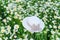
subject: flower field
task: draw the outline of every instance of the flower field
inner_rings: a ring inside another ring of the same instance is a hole
[[[60,40],[60,0],[0,0],[0,40]],[[26,24],[28,20],[29,24]],[[23,19],[28,18],[25,20]],[[29,27],[31,27],[31,31],[30,28]],[[33,17],[34,16],[36,17]],[[32,32],[34,33],[31,33]]]

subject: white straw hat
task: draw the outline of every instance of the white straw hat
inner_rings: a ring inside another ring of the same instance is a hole
[[[44,29],[44,25],[45,26],[43,21],[37,17],[35,16],[31,16],[33,17],[27,17],[23,19],[22,23],[24,27],[24,28],[33,33],[36,32],[40,32]]]

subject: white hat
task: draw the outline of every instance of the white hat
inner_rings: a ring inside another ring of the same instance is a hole
[[[36,32],[41,32],[43,30],[44,26],[45,26],[43,21],[37,17],[35,16],[31,16],[33,17],[27,17],[23,19],[22,23],[24,27],[24,28],[33,33]]]

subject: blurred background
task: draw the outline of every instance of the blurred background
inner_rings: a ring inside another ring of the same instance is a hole
[[[60,40],[60,0],[0,0],[0,40]],[[22,22],[22,21],[25,17],[29,17],[27,16],[36,16],[43,20],[43,21],[45,25],[45,27],[43,31],[41,32],[36,33],[32,34],[27,30],[23,27]]]

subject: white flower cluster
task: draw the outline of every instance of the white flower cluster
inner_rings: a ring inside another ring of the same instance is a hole
[[[44,29],[44,31],[42,32],[47,33],[48,31],[50,31],[52,35],[51,35],[51,40],[54,40],[55,39],[54,37],[56,36],[56,40],[59,40],[60,38],[59,36],[60,36],[60,22],[59,21],[60,21],[60,12],[59,11],[60,11],[60,1],[56,0],[54,2],[53,0],[48,0],[48,1],[42,0],[42,1],[37,1],[37,0],[9,0],[7,2],[5,0],[0,0],[2,3],[1,6],[4,6],[1,8],[2,9],[4,10],[3,8],[4,7],[6,10],[5,12],[2,12],[2,14],[0,14],[0,28],[1,30],[0,30],[0,35],[2,38],[0,38],[0,40],[4,39],[4,40],[8,40],[13,38],[15,40],[14,38],[19,38],[17,40],[23,40],[23,39],[21,38],[22,36],[21,35],[24,34],[24,32],[26,32],[27,30],[31,32],[37,32],[38,31],[38,32],[41,32],[43,29],[44,28],[44,24],[45,24],[45,26],[46,28]],[[44,23],[40,23],[40,22],[43,22],[37,18],[34,17],[33,18],[31,16],[36,16],[38,17],[44,21]],[[24,32],[22,32],[23,31],[23,27],[19,25],[21,24],[21,22],[24,22],[22,23],[23,25],[26,29],[24,29]],[[28,40],[28,38],[26,36],[24,36],[25,39],[24,40]],[[30,38],[30,40],[33,40],[33,38]],[[28,20],[28,24],[26,24]],[[18,30],[18,29],[22,29],[22,30]],[[36,26],[37,24],[38,26]],[[32,26],[34,26],[33,28]],[[29,27],[31,27],[31,29]],[[38,29],[40,29],[39,31]],[[21,32],[23,33],[21,34]],[[3,36],[5,36],[4,38]],[[25,17],[26,17],[26,20]],[[41,29],[42,26],[42,29]],[[8,35],[8,36],[5,35]],[[20,35],[20,36],[17,35]],[[23,21],[23,20],[25,20]],[[31,26],[31,25],[33,25]],[[39,26],[39,25],[41,25]],[[26,30],[26,29],[28,29]],[[55,35],[55,34],[57,34]],[[8,37],[8,36],[10,36]],[[6,3],[5,2],[6,2]],[[1,10],[0,10],[1,11]],[[30,17],[31,17],[31,18]],[[40,24],[39,23],[40,23]],[[39,24],[39,25],[38,24]],[[30,25],[30,26],[29,26]],[[35,27],[35,28],[34,27]],[[37,31],[36,30],[37,30]],[[28,32],[27,32],[28,33]],[[17,34],[16,34],[17,33]],[[21,35],[20,34],[21,34]],[[57,35],[57,36],[56,35]],[[21,37],[20,36],[21,36]],[[20,37],[20,38],[19,37]],[[44,39],[44,38],[43,39]]]

